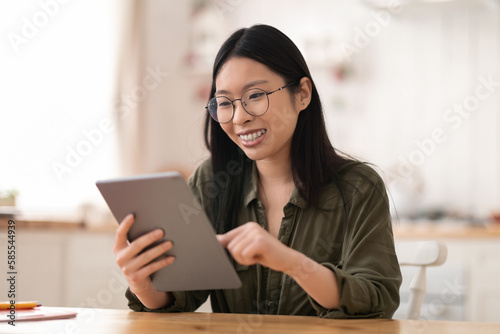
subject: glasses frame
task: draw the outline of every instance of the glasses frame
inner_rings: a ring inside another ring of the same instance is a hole
[[[205,108],[213,119],[220,124],[225,124],[230,122],[234,118],[235,110],[235,106],[234,101],[240,101],[241,105],[247,114],[257,117],[266,114],[269,108],[269,98],[268,96],[274,93],[282,90],[299,82],[298,80],[293,82],[289,83],[284,86],[270,92],[266,92],[266,91],[260,88],[251,88],[242,93],[241,98],[232,100],[227,97],[222,95],[218,96],[215,96],[209,100],[209,102]],[[243,96],[249,91],[255,89],[259,90],[265,93],[267,100],[267,105],[268,103],[266,110],[262,114],[258,115],[253,114],[246,109],[244,104],[242,101]],[[225,122],[221,122],[215,119],[210,111],[209,106],[210,102],[215,98],[219,98],[221,97],[225,98],[232,103],[233,110],[232,115],[230,119]]]

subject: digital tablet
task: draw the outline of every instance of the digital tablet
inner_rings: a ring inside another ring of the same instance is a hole
[[[167,240],[173,241],[173,248],[162,256],[173,255],[176,261],[151,275],[153,285],[159,291],[209,290],[216,289],[233,289],[241,287],[241,282],[225,250],[217,240],[215,231],[183,177],[177,172],[162,173],[99,181],[95,182],[115,218],[119,223],[130,213],[134,213],[135,220],[127,236],[130,242],[144,234],[158,228],[164,229],[164,238],[152,245]]]

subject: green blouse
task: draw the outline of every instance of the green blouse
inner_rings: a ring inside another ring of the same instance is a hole
[[[304,254],[333,271],[338,282],[340,301],[338,309],[326,309],[314,301],[290,276],[259,265],[246,266],[233,262],[243,284],[240,289],[205,291],[182,291],[172,292],[176,302],[169,307],[148,310],[128,288],[125,294],[129,301],[128,306],[134,311],[165,312],[193,312],[210,296],[213,311],[227,313],[248,313],[319,316],[329,318],[367,318],[372,317],[391,318],[399,305],[400,270],[395,252],[388,198],[383,181],[373,169],[365,164],[352,162],[345,165],[338,173],[350,186],[343,188],[344,203],[336,183],[332,181],[322,188],[317,206],[308,205],[296,187],[283,210],[284,214],[278,236],[282,243]],[[267,229],[265,209],[258,196],[258,175],[254,164],[250,186],[244,197],[244,204],[240,211],[239,225],[251,221],[256,222]],[[189,180],[189,184],[203,207],[208,208],[208,198],[203,194],[210,194],[208,187],[213,176],[209,159],[201,164]]]

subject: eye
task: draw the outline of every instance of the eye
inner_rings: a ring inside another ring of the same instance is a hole
[[[263,98],[264,95],[265,97],[265,92],[257,91],[258,92],[253,92],[249,95],[248,99],[250,100],[254,100],[258,99]]]
[[[219,107],[221,108],[228,107],[231,105],[231,102],[227,101],[222,101],[218,104],[218,108]]]

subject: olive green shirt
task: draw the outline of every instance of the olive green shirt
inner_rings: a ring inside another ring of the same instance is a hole
[[[372,317],[391,318],[399,304],[399,289],[401,282],[401,275],[395,251],[388,201],[383,181],[371,167],[360,163],[349,163],[350,168],[344,167],[339,173],[343,179],[355,187],[348,187],[342,192],[346,207],[335,181],[327,184],[321,189],[318,206],[308,205],[296,188],[284,208],[278,239],[285,245],[301,252],[334,272],[339,290],[339,308],[327,309],[315,302],[290,276],[259,265],[246,266],[233,262],[243,286],[238,289],[206,291],[182,291],[172,292],[176,302],[171,306],[152,310],[145,307],[128,288],[126,294],[131,309],[137,311],[162,312],[193,312],[210,296],[213,311],[227,313],[247,313],[319,316],[329,318],[365,318]],[[265,209],[258,195],[258,174],[254,163],[250,187],[244,197],[244,205],[240,209],[238,226],[247,222],[256,222],[267,229]],[[201,164],[189,180],[189,184],[203,207],[208,209],[208,197],[204,194],[210,194],[208,187],[213,176],[209,159]]]

